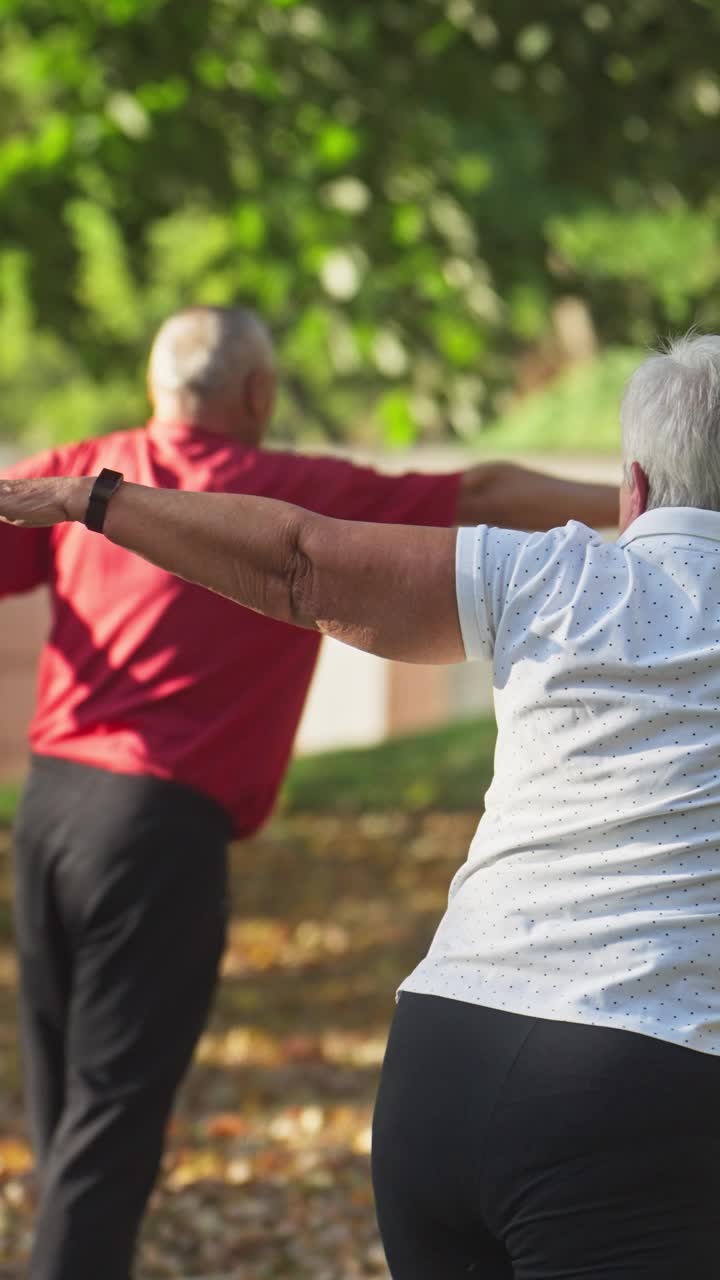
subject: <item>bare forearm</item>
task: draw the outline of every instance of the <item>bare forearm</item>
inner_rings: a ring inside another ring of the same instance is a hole
[[[301,511],[283,502],[246,496],[158,490],[125,483],[109,504],[104,531],[108,539],[181,577],[282,621],[294,621],[291,591]]]
[[[282,502],[240,495],[214,495],[149,489],[125,483],[109,505],[104,532],[113,541],[176,574],[274,618],[318,631],[375,654],[412,661],[457,660],[462,656],[457,623],[454,590],[454,535],[448,530],[372,525],[328,519]],[[426,618],[428,596],[443,604],[436,617]],[[443,543],[444,556],[433,556],[438,541]]]
[[[421,662],[454,662],[464,657],[455,601],[454,536],[453,530],[362,524],[323,517],[282,502],[243,495],[213,494],[160,490],[124,482],[111,499],[105,515],[104,533],[112,542],[177,575],[275,619],[317,630],[382,656]],[[0,482],[0,518],[22,526],[43,526],[85,518],[93,479],[87,477]]]
[[[540,531],[562,525],[572,518],[596,528],[612,528],[618,523],[618,490],[615,486],[568,480],[504,462],[481,465],[463,475],[458,505],[457,522],[461,524],[486,524],[535,531]]]
[[[338,523],[283,502],[248,495],[216,494],[158,489],[125,482],[116,490],[105,511],[103,535],[119,546],[176,575],[271,617],[309,627],[316,622],[296,601],[308,597],[300,567],[307,561],[301,550],[303,535],[312,540],[305,526],[319,523],[331,527]],[[57,477],[0,482],[0,519],[22,528],[44,527],[68,521],[85,522],[94,477]]]
[[[329,519],[282,502],[257,497],[161,491],[125,483],[110,503],[105,524],[106,535],[113,541],[189,581],[195,582],[275,619],[316,630],[373,653],[409,661],[457,661],[463,657],[455,603],[454,570],[454,534],[449,530],[379,526]]]

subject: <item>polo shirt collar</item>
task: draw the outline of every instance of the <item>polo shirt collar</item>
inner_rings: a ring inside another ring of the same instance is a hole
[[[184,442],[194,440],[203,440],[217,446],[227,443],[229,437],[209,429],[196,422],[189,422],[182,420],[170,421],[166,420],[161,422],[152,417],[147,424],[147,430],[150,435],[157,440],[162,441]]]
[[[668,507],[654,509],[644,513],[631,523],[616,542],[623,547],[636,540],[657,536],[669,536],[678,535],[704,538],[720,542],[720,512],[706,509],[683,507]]]

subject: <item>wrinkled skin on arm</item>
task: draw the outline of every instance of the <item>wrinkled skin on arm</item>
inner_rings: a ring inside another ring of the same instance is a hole
[[[455,600],[454,533],[450,530],[368,524],[330,519],[282,502],[244,495],[206,494],[162,490],[124,483],[109,504],[104,531],[110,540],[169,571],[278,620],[313,629],[380,656],[427,663],[462,661],[464,654]],[[0,482],[0,518],[29,528],[71,520],[83,520],[93,482],[90,477]]]

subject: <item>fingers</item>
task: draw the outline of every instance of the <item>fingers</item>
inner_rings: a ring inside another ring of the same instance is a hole
[[[62,484],[67,483],[60,478],[45,478],[41,479],[0,480],[0,518],[3,522],[23,527],[39,527],[48,526],[67,519],[62,498]]]

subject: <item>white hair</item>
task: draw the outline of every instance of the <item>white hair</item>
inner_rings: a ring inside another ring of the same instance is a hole
[[[720,510],[720,336],[691,334],[668,342],[664,350],[651,356],[636,370],[627,383],[621,406],[621,419],[626,482],[631,462],[639,462],[649,482],[648,509],[670,506],[684,506]]]
[[[207,401],[220,396],[233,385],[241,384],[252,370],[259,367],[273,368],[273,347],[269,333],[257,315],[248,308],[197,306],[176,313],[162,325],[154,340],[149,360],[149,381],[153,389],[176,393],[188,391]]]

